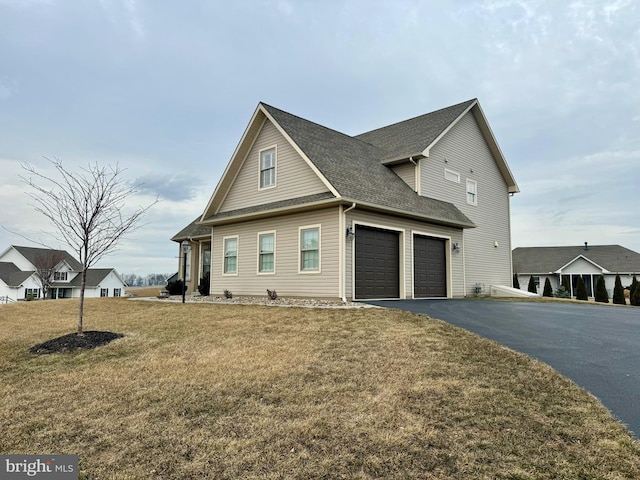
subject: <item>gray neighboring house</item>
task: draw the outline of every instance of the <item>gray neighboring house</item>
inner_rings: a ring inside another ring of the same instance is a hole
[[[476,98],[452,106],[352,137],[260,102],[203,213],[171,239],[177,243],[188,240],[192,246],[187,256],[187,284],[192,292],[205,271],[211,274],[211,292],[220,295],[225,288],[238,295],[264,295],[268,287],[282,296],[332,297],[346,299],[459,297],[477,293],[489,293],[491,285],[511,285],[510,195],[520,191]]]
[[[48,297],[54,299],[79,297],[80,293],[82,264],[67,252],[63,250],[17,246],[11,246],[0,254],[0,298],[11,301],[21,300],[31,297],[36,299],[41,298],[43,294],[41,284],[36,274],[37,267],[42,260],[51,254],[60,261],[55,267],[54,280],[50,288]],[[85,297],[116,297],[125,295],[125,284],[114,268],[92,268],[87,271],[85,291]]]
[[[514,272],[517,276],[521,289],[526,290],[530,279],[533,276],[538,289],[538,293],[542,293],[545,281],[548,277],[554,292],[562,283],[563,277],[568,277],[571,287],[571,294],[574,298],[578,279],[582,275],[586,287],[588,296],[593,297],[597,280],[600,275],[604,275],[607,291],[611,299],[615,283],[615,276],[619,273],[623,287],[630,286],[634,274],[640,281],[640,254],[619,245],[590,245],[586,244],[579,246],[528,247],[520,247],[513,250],[513,264]]]

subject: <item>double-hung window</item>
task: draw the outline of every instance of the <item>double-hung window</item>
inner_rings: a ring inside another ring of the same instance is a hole
[[[258,236],[258,273],[275,273],[275,232],[269,232],[267,233],[260,233]]]
[[[467,179],[466,185],[467,193],[467,203],[471,205],[477,205],[477,183],[476,181]]]
[[[265,188],[274,187],[276,184],[276,147],[272,147],[267,149],[260,151],[260,178],[259,185],[261,189]]]
[[[223,245],[224,249],[223,272],[225,274],[231,274],[233,275],[237,274],[238,245],[238,237],[228,237],[224,238]]]
[[[100,291],[100,297],[108,297],[108,289],[106,288],[101,288]]]
[[[320,272],[320,226],[311,226],[309,227],[301,227],[299,235],[300,241],[300,272]]]
[[[67,272],[65,271],[58,271],[54,272],[54,281],[67,281]]]

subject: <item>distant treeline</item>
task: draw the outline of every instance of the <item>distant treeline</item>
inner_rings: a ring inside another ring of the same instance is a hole
[[[151,273],[144,276],[133,274],[122,274],[121,276],[126,285],[131,287],[136,286],[147,286],[166,285],[167,279],[173,275],[173,273],[165,273],[161,274]]]

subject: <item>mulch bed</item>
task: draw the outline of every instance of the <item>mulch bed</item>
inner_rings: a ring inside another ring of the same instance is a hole
[[[123,334],[100,331],[86,331],[82,336],[75,333],[69,334],[49,340],[41,344],[36,345],[30,348],[29,352],[36,355],[49,354],[59,352],[72,352],[81,349],[91,349],[108,344],[112,341],[124,336]]]

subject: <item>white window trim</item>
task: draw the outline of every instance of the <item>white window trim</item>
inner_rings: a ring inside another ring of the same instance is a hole
[[[467,204],[477,206],[478,204],[478,190],[477,181],[469,179],[467,179],[466,182],[467,186],[465,196],[466,194],[466,202]],[[469,187],[470,184],[473,184],[475,192],[474,193],[474,200],[472,203],[469,199]]]
[[[276,272],[276,233],[275,229],[270,231],[263,231],[257,233],[257,258],[256,271],[258,275],[274,275]],[[260,271],[260,237],[264,235],[273,235],[273,271]]]
[[[313,275],[322,273],[322,237],[321,224],[312,225],[300,226],[298,230],[298,240],[297,244],[298,256],[298,274],[310,275],[309,274]],[[314,229],[318,230],[318,270],[303,270],[301,262],[302,258],[302,251],[301,247],[302,231],[305,230],[310,230]]]
[[[234,235],[232,236],[224,236],[222,240],[222,264],[221,268],[223,276],[238,276],[239,264],[239,235]],[[236,239],[236,272],[225,273],[225,263],[226,241],[229,239]]]
[[[444,171],[444,178],[448,181],[452,182],[457,183],[459,184],[461,181],[461,177],[460,173],[447,168],[445,168]],[[456,179],[448,178],[448,174],[456,177]]]
[[[273,145],[259,150],[258,155],[258,190],[266,190],[277,187],[277,144]],[[261,161],[262,153],[269,150],[274,150],[274,182],[272,185],[264,186],[261,185],[262,171],[262,163]]]
[[[106,298],[108,297],[109,289],[107,288],[100,288],[100,297],[102,298]],[[107,295],[102,296],[103,290],[106,294]]]

